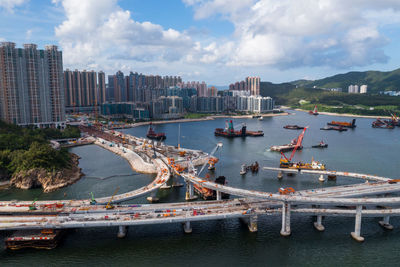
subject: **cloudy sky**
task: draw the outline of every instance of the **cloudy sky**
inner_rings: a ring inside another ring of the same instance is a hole
[[[46,44],[57,44],[62,48],[64,59],[64,68],[102,70],[109,74],[120,70],[124,72],[135,71],[147,74],[180,75],[185,81],[192,80],[205,81],[209,84],[224,85],[255,75],[260,76],[262,81],[282,82],[305,78],[315,79],[355,70],[391,70],[399,67],[400,57],[398,46],[400,39],[400,0],[218,0],[22,0],[0,0],[0,41],[14,41],[19,47],[26,43],[37,43],[41,48]]]

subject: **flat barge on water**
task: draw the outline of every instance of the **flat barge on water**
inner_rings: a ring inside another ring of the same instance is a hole
[[[242,125],[242,129],[238,131],[234,130],[234,128],[232,120],[230,120],[229,123],[227,121],[227,126],[225,129],[221,128],[216,128],[214,134],[215,132],[215,136],[228,137],[226,138],[243,137],[249,136],[256,137],[264,136],[264,132],[259,130],[260,131],[248,131],[246,125]]]
[[[17,231],[11,236],[5,239],[5,245],[7,249],[16,250],[25,248],[48,249],[52,249],[56,247],[65,233],[65,230],[43,229],[45,230],[25,230]]]

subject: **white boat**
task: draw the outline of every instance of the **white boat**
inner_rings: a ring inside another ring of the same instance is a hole
[[[260,121],[264,120],[263,119],[263,116],[261,116],[257,119]]]
[[[247,172],[247,166],[244,164],[241,165],[240,175],[245,175]]]

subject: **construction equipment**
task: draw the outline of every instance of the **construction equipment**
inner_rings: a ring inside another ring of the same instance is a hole
[[[114,196],[115,196],[119,189],[119,187],[117,187],[117,188],[111,197],[109,201],[106,206],[106,209],[113,209],[114,207],[115,206],[111,204],[112,201]]]
[[[36,208],[35,204],[37,200],[37,199],[36,197],[29,207],[29,210],[37,210],[37,208]]]
[[[213,156],[218,150],[220,148],[224,145],[223,144],[222,142],[218,142],[216,146],[212,151],[210,154],[210,158],[213,158]],[[198,176],[200,176],[202,172],[205,168],[208,163],[209,165],[209,162],[206,162],[201,168],[199,172],[198,171]],[[190,163],[189,161],[190,165],[192,165],[190,160]]]
[[[283,161],[285,163],[290,163],[294,156],[297,149],[302,145],[302,141],[306,130],[308,127],[308,126],[304,128],[301,134],[297,137],[296,144],[293,150],[289,159],[287,158],[283,152],[281,152],[281,155],[284,157],[280,159],[282,165]]]
[[[97,202],[94,197],[94,196],[93,192],[90,192],[91,196],[91,200],[90,203],[91,205],[95,205]]]

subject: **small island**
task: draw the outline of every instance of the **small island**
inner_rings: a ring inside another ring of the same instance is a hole
[[[0,120],[0,182],[20,189],[43,188],[43,192],[50,192],[71,184],[77,181],[83,175],[79,166],[79,157],[73,153],[69,153],[66,148],[53,148],[50,143],[51,139],[80,138],[80,131],[78,127],[67,126],[64,130],[52,128],[41,129],[37,128],[25,128],[4,122]]]

